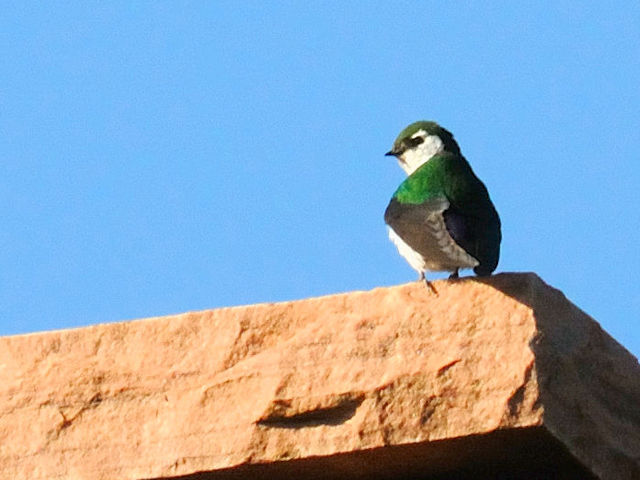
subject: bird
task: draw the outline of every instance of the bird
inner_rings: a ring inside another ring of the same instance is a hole
[[[449,279],[458,279],[460,269],[472,269],[477,276],[489,276],[496,268],[499,260],[501,237],[501,221],[484,184],[474,173],[461,151],[451,132],[432,121],[416,121],[402,130],[385,156],[394,156],[408,176],[399,186],[393,195],[385,212],[384,219],[389,229],[389,238],[396,246],[400,254],[419,275],[419,281],[423,281],[435,292],[426,276],[426,272],[450,272]]]

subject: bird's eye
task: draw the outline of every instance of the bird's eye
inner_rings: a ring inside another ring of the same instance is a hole
[[[415,147],[423,143],[424,141],[424,137],[420,136],[418,136],[410,139],[410,143],[412,147]]]

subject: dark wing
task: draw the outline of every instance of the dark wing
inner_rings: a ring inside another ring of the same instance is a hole
[[[494,271],[498,263],[500,239],[500,224],[496,213],[495,218],[480,218],[469,216],[452,204],[443,214],[446,227],[449,233],[456,243],[468,253],[479,261],[479,265],[474,268],[474,272],[480,276],[485,276]]]
[[[439,243],[439,233],[443,227],[441,223],[434,221],[434,213],[440,214],[448,208],[449,203],[445,197],[439,197],[419,204],[401,203],[395,197],[391,200],[385,212],[385,221],[402,240],[414,250],[431,261],[440,263],[443,267],[447,266],[452,271],[456,269],[456,265],[451,263],[451,259],[444,254]]]
[[[386,223],[393,228],[397,227],[402,228],[403,225],[421,225],[425,223],[427,217],[433,213],[441,213],[449,207],[449,201],[444,197],[438,197],[440,198],[430,199],[418,204],[412,204],[402,203],[393,197],[385,212],[384,218]]]
[[[474,268],[474,272],[480,276],[490,275],[496,269],[499,259],[501,236],[501,226],[499,217],[489,197],[486,189],[480,180],[474,178],[480,186],[474,190],[473,198],[469,198],[462,203],[463,207],[453,199],[448,209],[442,212],[447,230],[456,243],[468,253],[479,261],[479,265]]]

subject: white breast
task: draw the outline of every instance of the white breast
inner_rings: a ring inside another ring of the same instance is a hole
[[[419,273],[421,273],[427,270],[427,265],[423,256],[414,250],[407,244],[403,241],[401,237],[397,235],[393,229],[389,227],[389,238],[396,246],[400,255],[408,262],[411,267]]]

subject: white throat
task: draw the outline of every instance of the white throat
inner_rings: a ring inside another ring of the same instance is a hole
[[[405,150],[399,157],[398,162],[401,168],[409,175],[437,154],[444,151],[444,145],[441,139],[436,135],[426,135],[425,130],[420,130],[411,137],[423,136],[425,138],[423,143],[412,149]]]

